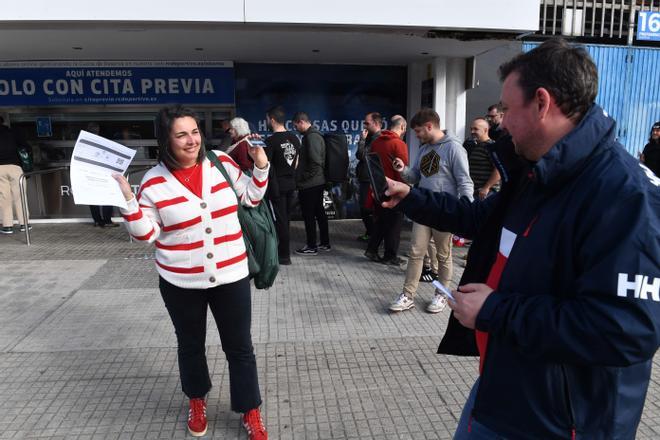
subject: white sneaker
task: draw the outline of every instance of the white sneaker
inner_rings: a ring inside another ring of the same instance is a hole
[[[401,293],[394,302],[389,305],[389,310],[393,312],[398,312],[408,310],[415,306],[413,300],[403,293]]]
[[[426,306],[426,311],[430,313],[440,313],[446,308],[447,304],[447,300],[444,295],[438,294],[436,293],[430,303]]]

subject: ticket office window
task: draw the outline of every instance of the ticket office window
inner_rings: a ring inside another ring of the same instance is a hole
[[[42,167],[69,164],[75,142],[81,130],[85,130],[115,141],[136,150],[135,161],[152,162],[158,158],[155,121],[158,109],[140,112],[92,112],[70,113],[66,112],[12,113],[7,114],[11,127],[19,132],[33,148],[35,165]],[[225,134],[221,127],[221,121],[231,119],[232,110],[216,112],[204,109],[197,109],[197,114],[200,121],[200,130],[204,133],[207,144],[212,148],[219,146]],[[47,121],[45,129],[43,121]],[[210,137],[206,133],[212,133]]]
[[[155,113],[148,112],[140,113],[46,113],[32,114],[26,113],[10,114],[11,127],[20,132],[25,139],[33,147],[35,165],[64,164],[70,161],[75,142],[81,130],[85,130],[118,142],[136,150],[136,159],[155,159],[157,154],[154,123],[155,119]]]

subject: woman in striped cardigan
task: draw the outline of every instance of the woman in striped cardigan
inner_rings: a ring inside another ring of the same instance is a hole
[[[135,196],[126,180],[121,174],[115,176],[127,201],[128,208],[122,211],[129,233],[137,240],[155,244],[160,291],[175,328],[178,345],[178,361],[183,392],[190,398],[188,429],[193,436],[203,436],[207,429],[205,397],[212,387],[205,352],[207,309],[211,309],[217,325],[223,349],[229,365],[231,404],[233,410],[242,414],[242,422],[250,439],[268,439],[259,410],[261,403],[256,364],[251,338],[251,300],[246,251],[237,214],[237,198],[229,183],[207,158],[197,117],[191,110],[180,107],[162,108],[156,121],[160,163],[145,174],[139,192]],[[225,168],[243,205],[251,207],[259,204],[267,188],[269,164],[262,147],[250,147],[249,154],[255,163],[251,177],[243,173],[232,159],[222,152],[214,151]]]

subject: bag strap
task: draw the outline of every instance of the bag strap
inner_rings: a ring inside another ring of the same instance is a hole
[[[242,204],[239,196],[235,189],[233,183],[224,167],[216,154],[211,151],[207,151],[207,157],[215,166],[220,172],[223,176],[233,191],[237,199],[238,209],[238,213],[242,218],[244,208]]]
[[[239,196],[234,187],[233,183],[224,167],[216,154],[211,151],[207,151],[207,157],[215,166],[220,172],[223,176],[233,191],[236,196],[238,208],[237,209],[237,213],[243,234],[244,241],[246,246],[246,249],[250,247],[250,243],[252,239],[249,233],[249,229],[244,227],[243,222],[247,220],[245,220],[247,215],[245,211],[246,209],[242,204]]]

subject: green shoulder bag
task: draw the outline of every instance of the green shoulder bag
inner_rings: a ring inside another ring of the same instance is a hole
[[[268,204],[262,201],[257,207],[248,208],[243,206],[230,178],[221,162],[213,152],[209,151],[206,155],[221,173],[229,184],[236,195],[238,206],[238,215],[248,256],[249,274],[257,289],[267,289],[272,286],[279,271],[278,242],[276,231]]]

